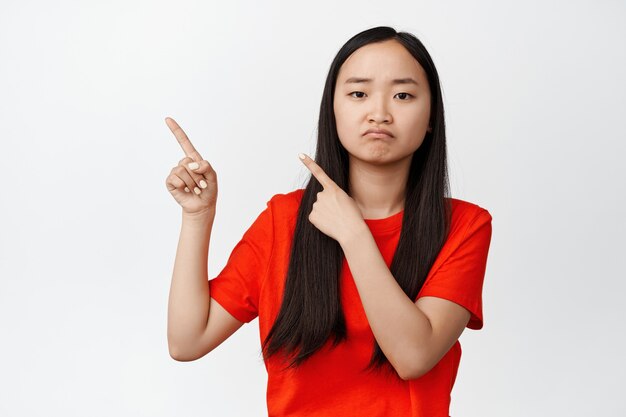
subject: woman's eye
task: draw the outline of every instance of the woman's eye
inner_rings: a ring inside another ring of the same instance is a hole
[[[356,92],[351,92],[349,95],[351,96],[356,93],[359,94],[363,94],[365,93],[358,91],[354,91]],[[352,96],[355,98],[362,98],[360,97],[356,97]]]
[[[402,92],[403,93],[399,93],[396,95],[400,95],[411,96],[412,98],[412,95],[408,93]],[[402,99],[403,101],[406,99]]]

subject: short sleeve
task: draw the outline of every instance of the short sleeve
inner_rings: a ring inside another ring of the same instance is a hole
[[[228,259],[226,264],[218,275],[209,281],[209,287],[210,297],[214,298],[219,304],[238,320],[243,322],[248,323],[258,316],[259,297],[261,284],[268,270],[273,243],[273,226],[272,199],[266,203],[267,207],[262,211],[243,235],[242,239],[235,245]]]
[[[428,276],[417,297],[427,296],[440,297],[454,302],[466,308],[472,314],[466,327],[477,330],[483,328],[482,299],[482,291],[485,272],[492,231],[491,223],[492,218],[488,210],[483,210],[470,222],[463,236],[447,258],[433,274]]]

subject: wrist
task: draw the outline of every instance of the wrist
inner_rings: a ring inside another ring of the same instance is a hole
[[[371,233],[366,223],[364,221],[353,226],[348,228],[348,232],[344,233],[343,237],[339,243],[343,247],[350,245],[354,242],[358,242],[369,236],[371,237]]]
[[[182,212],[182,217],[184,222],[199,223],[212,222],[215,216],[215,208],[211,208],[209,209],[203,210],[199,212],[190,213]]]

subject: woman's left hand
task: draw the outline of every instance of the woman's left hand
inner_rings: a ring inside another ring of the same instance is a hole
[[[348,238],[354,234],[359,232],[363,226],[366,230],[367,228],[359,208],[355,201],[325,173],[319,165],[312,159],[306,155],[304,155],[303,163],[322,186],[324,190],[317,194],[317,199],[313,206],[308,218],[310,222],[325,234],[336,240],[341,244]]]

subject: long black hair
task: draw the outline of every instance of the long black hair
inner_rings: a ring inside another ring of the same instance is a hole
[[[414,152],[409,170],[400,238],[389,270],[410,300],[415,300],[434,261],[447,238],[450,221],[449,182],[447,168],[444,112],[439,78],[432,59],[422,43],[413,34],[397,31],[390,27],[382,26],[366,30],[352,37],[339,50],[330,67],[326,80],[320,108],[316,154],[314,160],[340,188],[349,193],[349,164],[348,153],[339,140],[333,106],[335,87],[340,67],[351,54],[364,45],[389,40],[399,41],[426,71],[431,94],[431,131],[427,132],[421,146]],[[323,188],[315,177],[311,175],[303,193],[297,216],[283,298],[279,313],[263,344],[263,355],[265,360],[282,350],[284,357],[293,356],[288,368],[297,367],[325,344],[329,337],[333,335],[333,347],[347,339],[345,318],[341,307],[339,281],[344,255],[339,243],[316,228],[308,219],[317,195]],[[364,371],[380,370],[395,371],[375,340],[371,359]]]

